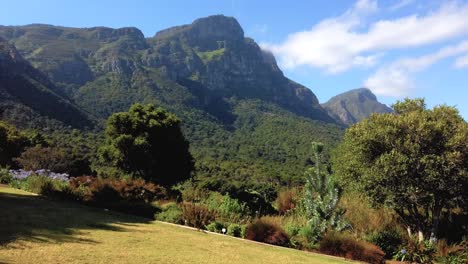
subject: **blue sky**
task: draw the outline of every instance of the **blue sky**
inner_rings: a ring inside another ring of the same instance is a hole
[[[38,23],[77,27],[107,26],[112,27],[134,26],[142,30],[146,37],[153,36],[158,30],[177,25],[190,23],[196,18],[217,14],[222,14],[235,17],[244,29],[246,35],[255,39],[263,48],[271,50],[275,55],[286,76],[309,87],[323,103],[334,95],[358,87],[367,87],[376,93],[380,101],[390,104],[403,97],[425,97],[429,106],[443,103],[457,107],[466,120],[468,115],[468,1],[408,0],[358,0],[354,1],[334,0],[257,1],[247,0],[166,0],[156,1],[88,0],[74,1],[52,0],[33,1],[19,0],[0,0],[0,25],[19,25]]]

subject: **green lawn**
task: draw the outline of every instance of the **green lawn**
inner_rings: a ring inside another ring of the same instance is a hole
[[[149,220],[88,207],[68,202],[53,201],[22,191],[0,186],[0,263],[165,263],[312,263],[347,263],[346,261],[336,258],[284,248],[270,246],[219,235],[212,234]]]

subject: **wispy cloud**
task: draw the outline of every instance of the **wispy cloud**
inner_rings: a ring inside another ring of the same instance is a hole
[[[455,66],[457,68],[463,68],[468,67],[468,54],[465,55],[460,57],[456,59],[454,67]]]
[[[367,17],[378,12],[379,8],[376,1],[368,0],[356,1],[355,5],[340,16],[323,20],[316,24],[309,30],[291,34],[282,44],[262,43],[262,47],[271,51],[276,55],[281,65],[286,68],[292,69],[299,66],[308,66],[322,69],[330,73],[339,73],[355,67],[367,67],[376,65],[385,52],[397,49],[415,47],[438,43],[468,34],[468,3],[444,2],[438,9],[422,15],[415,14],[390,20],[380,20],[373,23],[367,23]],[[398,82],[405,83],[404,78],[400,78]],[[402,7],[407,1],[398,2]],[[395,78],[399,76],[395,72]]]
[[[409,95],[415,87],[415,84],[412,77],[413,74],[424,70],[441,60],[463,54],[468,53],[468,41],[464,41],[456,45],[447,46],[433,53],[417,57],[400,59],[389,64],[381,67],[371,76],[364,82],[364,86],[370,89],[378,95],[399,97]],[[461,67],[468,66],[468,56],[459,58],[456,62],[456,66]]]
[[[414,0],[401,0],[395,4],[394,5],[389,7],[390,12],[391,11],[395,11],[397,10],[408,6],[414,2]]]

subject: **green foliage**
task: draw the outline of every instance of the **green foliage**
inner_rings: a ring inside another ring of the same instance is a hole
[[[9,184],[13,179],[13,178],[8,168],[0,168],[0,184]]]
[[[241,238],[245,237],[246,227],[246,225],[232,224],[230,224],[227,228],[227,235],[230,235],[236,237],[241,237]]]
[[[29,145],[29,141],[27,135],[19,131],[13,126],[5,122],[0,121],[0,166],[12,165],[13,163],[12,159],[19,156],[23,149]]]
[[[31,175],[24,179],[12,179],[9,184],[11,187],[24,190],[29,192],[48,196],[51,195],[55,195],[57,192],[66,191],[68,184],[67,182],[59,180],[55,180],[45,176],[39,175]]]
[[[438,106],[432,109],[425,109],[424,99],[408,100],[398,102],[394,107],[397,114],[388,114],[374,115],[348,129],[334,161],[334,168],[342,183],[349,189],[354,189],[364,194],[376,205],[385,205],[394,209],[404,222],[408,226],[413,230],[434,238],[438,237],[438,224],[443,211],[458,207],[466,211],[468,180],[467,172],[468,168],[468,126],[455,108],[446,106]]]
[[[213,222],[212,222],[207,225],[206,226],[206,230],[210,231],[211,232],[222,233],[222,229],[226,227],[221,223],[215,221]]]
[[[341,219],[344,211],[337,207],[338,205],[340,194],[338,187],[332,179],[330,174],[326,173],[322,170],[322,166],[320,158],[324,148],[323,144],[314,142],[312,146],[315,156],[315,169],[310,168],[305,173],[307,182],[304,188],[304,195],[302,204],[304,213],[308,220],[308,226],[306,236],[310,242],[314,243],[330,228],[340,231],[346,228],[347,224]]]
[[[394,255],[394,259],[400,261],[412,262],[421,263],[433,263],[435,257],[436,249],[434,243],[428,240],[421,241],[415,240],[417,239],[410,238],[404,246],[400,248],[400,250]]]
[[[180,120],[174,115],[161,108],[157,108],[152,105],[148,105],[134,104],[127,113],[125,112],[113,114],[107,121],[106,133],[106,142],[104,146],[99,149],[99,159],[102,164],[111,164],[111,167],[119,168],[125,172],[163,185],[168,186],[189,178],[193,167],[193,162],[192,157],[188,149],[188,143],[185,139],[180,129]]]
[[[236,199],[231,198],[228,194],[224,195],[214,192],[212,192],[208,198],[204,202],[208,207],[211,211],[216,211],[218,218],[223,220],[224,222],[237,223],[241,222],[243,217],[245,217],[246,213],[247,213],[245,204],[240,202]]]
[[[177,203],[172,202],[162,205],[161,207],[162,211],[156,214],[155,215],[155,219],[161,221],[178,224],[184,224],[183,219],[182,210]]]
[[[197,52],[197,54],[200,58],[201,59],[206,63],[222,56],[225,50],[224,48],[220,48],[222,49],[212,50],[214,51]]]
[[[135,103],[158,105],[175,114],[184,121],[181,128],[189,143],[197,165],[194,174],[204,187],[234,196],[236,190],[246,189],[257,192],[269,203],[277,197],[267,197],[266,188],[276,191],[285,185],[291,186],[304,185],[303,172],[310,163],[308,142],[320,141],[332,148],[342,135],[342,128],[333,123],[319,106],[310,90],[285,78],[269,54],[263,51],[250,39],[245,39],[240,35],[231,44],[231,36],[226,35],[230,40],[226,43],[223,36],[215,41],[195,34],[186,34],[191,28],[178,29],[170,34],[147,39],[136,29],[119,30],[98,28],[83,29],[33,25],[17,28],[5,27],[0,29],[0,34],[16,46],[34,66],[50,77],[51,89],[64,98],[71,98],[80,109],[96,117],[101,122],[115,112],[126,111]],[[31,115],[25,106],[21,109],[5,107],[11,120],[21,119],[22,127],[41,127],[49,133],[52,126],[41,114],[27,120]],[[94,162],[93,170],[102,175],[112,176],[135,175],[126,171],[120,173],[102,163]],[[79,160],[90,161],[86,150],[83,154]],[[68,120],[79,115],[68,114],[60,120]],[[11,30],[19,30],[26,33],[20,35],[10,34]],[[63,115],[61,111],[51,111],[55,115]],[[70,175],[90,174],[79,172]],[[98,123],[96,130],[101,129]]]
[[[389,259],[393,257],[397,253],[404,241],[403,236],[398,230],[394,229],[385,229],[375,232],[369,236],[368,236],[366,240],[380,247],[385,253],[385,257]]]

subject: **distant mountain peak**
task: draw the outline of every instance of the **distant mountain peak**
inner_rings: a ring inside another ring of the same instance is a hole
[[[388,113],[394,111],[384,104],[378,102],[377,97],[367,88],[357,88],[332,97],[328,102],[321,105],[327,110],[329,115],[339,122],[348,125],[350,125],[368,117],[373,113]]]

